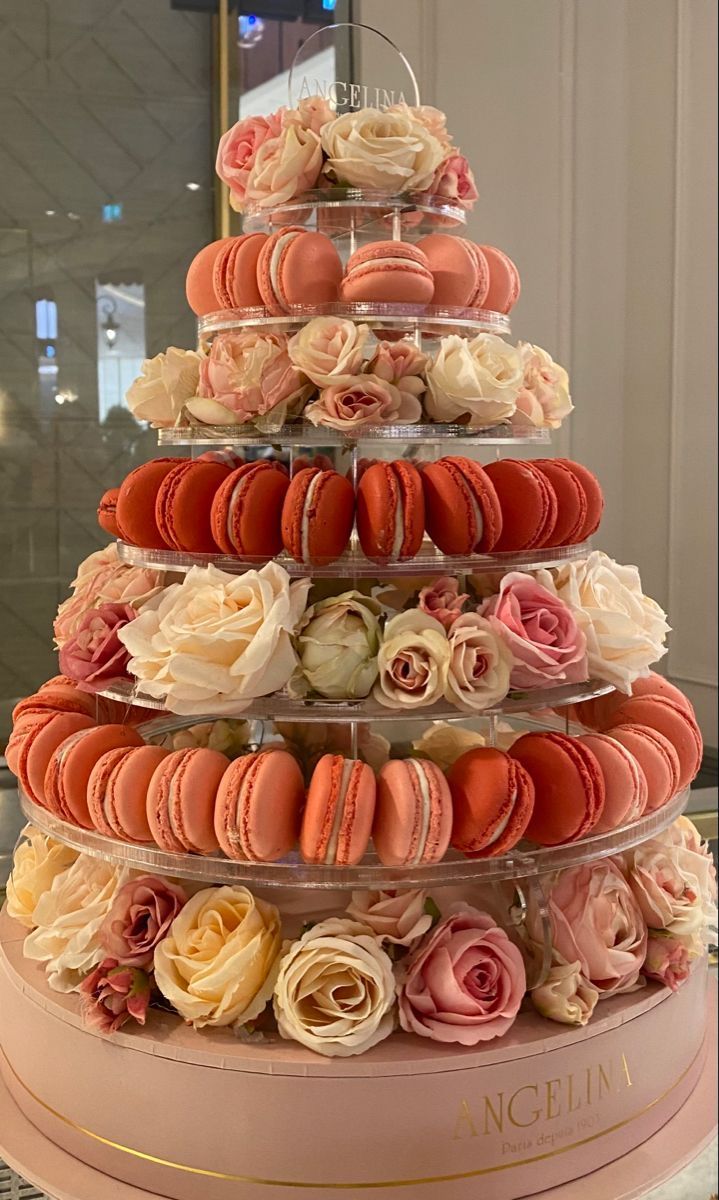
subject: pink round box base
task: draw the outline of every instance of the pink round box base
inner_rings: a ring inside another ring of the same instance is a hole
[[[0,1025],[3,1151],[13,1165],[59,1200],[152,1200],[153,1195],[187,1200],[280,1200],[298,1192],[309,1200],[338,1195],[357,1197],[397,1193],[428,1200],[477,1200],[512,1200],[545,1192],[545,1200],[577,1197],[570,1181],[582,1177],[585,1200],[627,1200],[670,1175],[697,1152],[711,1134],[714,1118],[709,1064],[717,1058],[705,1039],[706,965],[703,961],[676,995],[656,986],[605,1002],[588,1029],[577,1031],[522,1013],[509,1036],[479,1049],[446,1048],[398,1034],[363,1056],[346,1060],[323,1060],[290,1043],[245,1044],[226,1031],[198,1034],[168,1014],[154,1012],[146,1029],[106,1039],[82,1028],[76,997],[49,992],[41,968],[22,959],[23,929],[4,916],[0,922]]]

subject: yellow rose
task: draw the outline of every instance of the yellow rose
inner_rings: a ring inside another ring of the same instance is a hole
[[[34,913],[40,897],[51,888],[54,879],[72,865],[78,857],[78,852],[42,833],[32,826],[27,826],[23,832],[24,840],[19,843],[15,851],[12,872],[7,884],[7,910],[9,915],[29,929],[35,928]]]
[[[191,898],[174,920],[168,937],[157,946],[154,960],[155,978],[158,988],[184,1019],[198,1028],[205,1026],[243,1025],[259,1016],[273,993],[282,945],[279,912],[275,906],[256,898],[243,886],[224,886],[200,891]]]

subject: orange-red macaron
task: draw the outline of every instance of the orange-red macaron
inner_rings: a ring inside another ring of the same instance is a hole
[[[285,468],[277,462],[265,460],[244,464],[229,474],[216,491],[211,507],[211,525],[213,538],[218,548],[226,554],[242,556],[261,561],[277,556],[282,550],[281,524],[283,503],[289,486],[289,479]]]
[[[212,534],[211,512],[215,494],[230,473],[230,468],[222,463],[204,460],[184,460],[167,473],[158,491],[155,506],[155,519],[165,544],[172,549],[195,553],[212,553],[218,550]]]
[[[260,307],[263,303],[257,281],[257,265],[260,253],[267,239],[267,235],[263,233],[251,233],[230,239],[221,246],[212,266],[212,284],[219,309]]]
[[[495,247],[481,244],[479,248],[485,257],[489,271],[489,285],[484,303],[487,309],[505,314],[509,313],[519,298],[521,288],[519,273],[515,264],[504,252]]]
[[[214,265],[219,254],[236,239],[227,237],[219,239],[203,247],[193,259],[188,270],[186,280],[186,293],[188,304],[196,315],[200,317],[220,309],[214,287]]]
[[[611,732],[614,725],[635,724],[646,726],[664,735],[672,744],[679,760],[678,791],[688,787],[699,771],[703,753],[703,741],[700,729],[693,715],[671,698],[657,695],[629,697],[618,709],[609,723],[607,731]]]
[[[642,768],[647,784],[647,801],[643,812],[650,813],[662,807],[671,800],[679,789],[680,769],[679,759],[673,744],[660,732],[647,726],[636,724],[615,725],[611,731],[611,735],[632,753]]]
[[[502,514],[498,496],[486,469],[468,458],[448,456],[422,466],[422,481],[425,498],[425,517],[427,532],[438,549],[449,555],[467,555],[473,553],[488,553],[496,547],[502,533]]]
[[[132,544],[149,549],[166,549],[166,544],[156,520],[155,509],[158,493],[166,477],[178,466],[189,461],[176,458],[158,458],[141,465],[128,474],[120,487],[116,507],[116,519],[124,540]]]
[[[604,779],[599,763],[587,746],[572,736],[553,732],[532,732],[522,736],[510,748],[509,754],[525,768],[534,783],[535,801],[532,816],[525,835],[537,844],[551,846],[573,841],[588,835],[601,818],[605,799]]]
[[[93,728],[95,724],[90,717],[75,713],[48,713],[29,715],[21,719],[21,742],[16,761],[16,772],[23,790],[31,801],[48,808],[45,793],[45,778],[48,766],[55,751],[68,738],[81,731]]]
[[[564,460],[543,459],[534,461],[533,465],[546,476],[557,497],[557,515],[554,527],[545,545],[549,547],[573,545],[581,541],[581,534],[587,524],[588,508],[587,495],[577,475]]]
[[[452,796],[454,816],[451,840],[454,847],[469,857],[485,858],[500,855],[512,849],[524,835],[532,815],[534,804],[534,788],[531,778],[520,764],[502,751],[487,747],[479,747],[462,754],[449,769],[447,776]]]
[[[601,816],[592,833],[605,833],[637,820],[643,815],[648,799],[648,786],[642,767],[629,749],[616,739],[604,733],[587,733],[578,738],[595,756],[602,772],[605,788],[605,802]]]
[[[98,506],[97,513],[98,525],[113,538],[121,538],[122,535],[117,522],[117,502],[119,495],[119,488],[111,488],[104,493]]]
[[[487,260],[480,247],[468,239],[447,234],[435,233],[419,240],[417,246],[426,256],[434,281],[434,291],[432,302],[435,307],[462,307],[483,308],[489,288],[490,278]]]
[[[422,546],[425,523],[425,508],[422,478],[416,467],[406,460],[397,460],[393,462],[376,462],[363,472],[357,491],[357,509],[356,520],[358,537],[364,554],[371,559],[393,562],[415,557]]]
[[[320,565],[329,563],[340,557],[348,544],[353,525],[355,498],[351,483],[336,471],[308,468],[298,472],[292,480],[285,497],[282,514],[282,539],[286,550],[297,562]]]
[[[546,545],[551,538],[558,514],[557,496],[547,476],[532,463],[513,459],[503,459],[489,463],[484,469],[495,488],[502,514],[502,532],[494,547],[495,551],[522,551]]]
[[[575,540],[579,542],[586,540],[599,528],[604,508],[604,494],[598,479],[584,464],[568,459],[557,459],[552,461],[572,472],[584,491],[587,504],[587,509],[584,523],[575,536]]]
[[[318,761],[311,779],[300,835],[300,850],[305,861],[311,863],[323,863],[330,866],[351,866],[359,862],[366,851],[372,829],[376,799],[376,783],[374,773],[366,763],[338,755],[326,754]]]
[[[149,843],[153,841],[146,814],[146,799],[148,787],[154,772],[171,751],[156,745],[143,745],[117,748],[102,754],[95,764],[89,777],[87,795],[89,815],[96,829],[106,836],[138,843]]]
[[[93,768],[100,757],[111,750],[144,744],[142,739],[135,729],[125,724],[99,726],[82,730],[65,739],[56,749],[49,760],[44,782],[46,806],[64,820],[87,829],[94,827],[89,814],[87,795],[88,784]]]

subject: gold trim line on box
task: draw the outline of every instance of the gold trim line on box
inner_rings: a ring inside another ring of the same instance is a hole
[[[692,1070],[704,1049],[703,1045],[691,1063],[664,1092],[627,1118],[601,1131],[559,1148],[521,1160],[461,1172],[401,1180],[341,1182],[307,1181],[295,1181],[221,1172],[170,1161],[121,1144],[89,1130],[58,1111],[41,1099],[18,1075],[1,1047],[0,1054],[13,1078],[35,1103],[66,1126],[109,1148],[161,1167],[197,1176],[230,1182],[265,1186],[322,1190],[378,1190],[384,1188],[397,1188],[450,1182],[488,1175],[509,1169],[527,1166],[558,1156],[592,1143],[627,1126],[643,1116],[673,1092]]]

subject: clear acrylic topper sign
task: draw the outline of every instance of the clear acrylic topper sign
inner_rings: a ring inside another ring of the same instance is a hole
[[[324,27],[316,31],[307,38],[296,54],[289,72],[288,85],[290,107],[296,107],[300,100],[319,95],[338,113],[370,107],[383,110],[402,102],[415,106],[420,104],[419,90],[415,74],[406,56],[388,37],[372,27],[358,23],[345,22]]]

